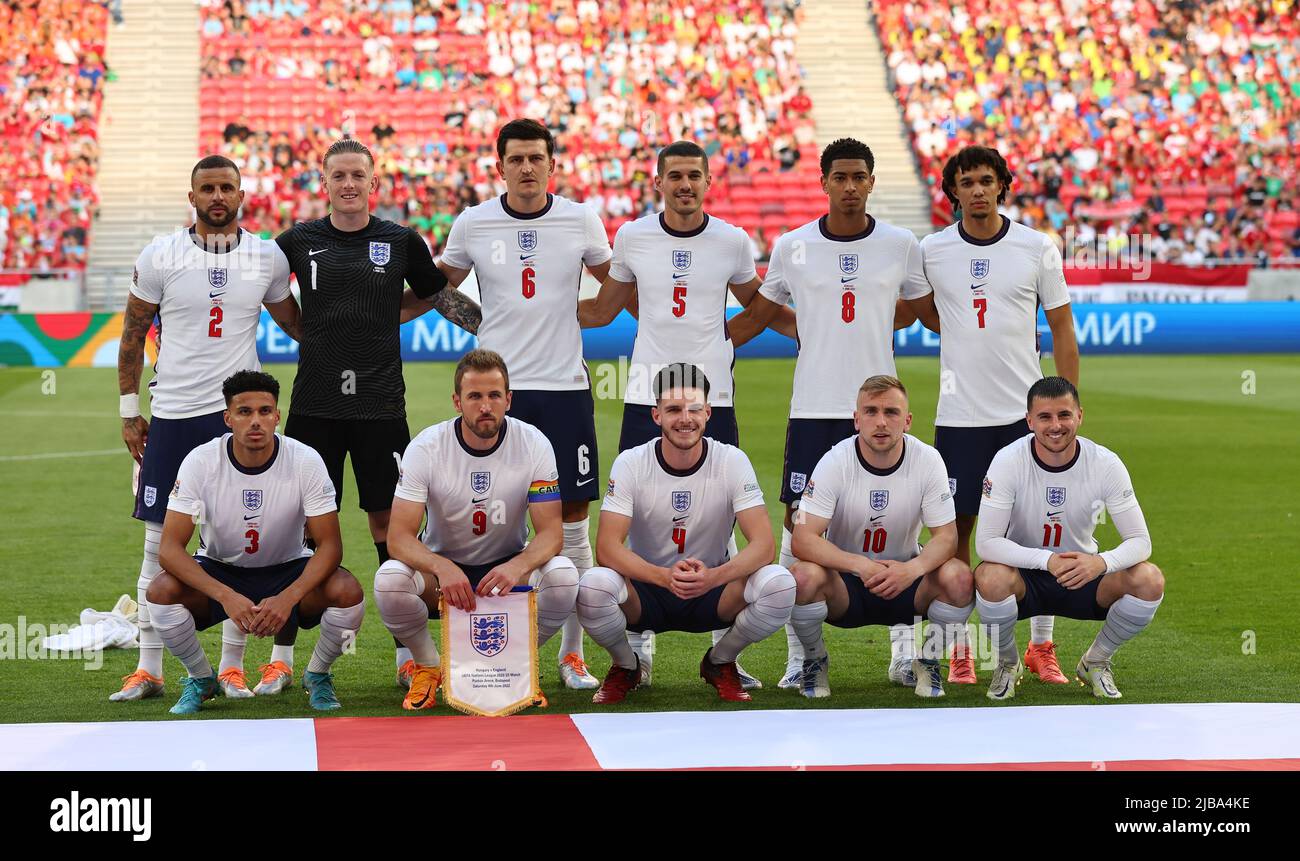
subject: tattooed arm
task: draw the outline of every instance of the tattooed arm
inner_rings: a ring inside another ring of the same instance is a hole
[[[296,341],[301,341],[301,312],[298,304],[294,297],[291,295],[280,302],[266,303],[265,306],[278,326],[290,337]]]
[[[157,305],[145,301],[134,295],[129,295],[119,347],[118,365],[119,395],[138,394],[144,358],[145,338],[158,309]],[[148,432],[148,423],[141,415],[122,419],[122,438],[128,449],[137,462],[141,462]]]
[[[463,292],[448,285],[427,300],[444,318],[455,325],[472,334],[477,334],[482,318],[481,307]]]

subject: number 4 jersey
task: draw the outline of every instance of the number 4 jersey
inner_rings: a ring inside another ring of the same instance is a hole
[[[750,460],[741,449],[705,438],[702,459],[690,470],[675,470],[663,460],[660,438],[621,452],[612,467],[602,510],[632,518],[628,536],[628,548],[652,565],[669,567],[681,559],[696,558],[711,568],[722,564],[728,557],[727,548],[739,512],[765,503]]]
[[[195,447],[183,460],[167,508],[196,518],[200,535],[199,555],[239,567],[262,568],[313,554],[304,544],[305,519],[336,511],[335,492],[322,459],[314,449],[293,439],[274,435],[274,454],[265,465],[251,470],[235,462],[232,433]]]
[[[501,424],[498,439],[492,448],[481,451],[470,448],[461,435],[461,417],[426,428],[411,441],[402,457],[401,476],[395,492],[397,498],[426,505],[427,521],[422,539],[429,550],[462,565],[482,565],[521,551],[528,541],[528,504],[560,500],[556,461],[551,444],[537,427],[508,417]]]

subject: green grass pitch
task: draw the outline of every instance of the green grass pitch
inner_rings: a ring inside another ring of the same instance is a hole
[[[1295,356],[1083,357],[1084,434],[1119,453],[1130,470],[1153,535],[1154,559],[1167,574],[1167,596],[1152,626],[1116,656],[1115,667],[1125,702],[1300,701],[1300,667],[1295,654],[1300,572],[1300,365]],[[107,696],[135,666],[135,651],[108,651],[98,671],[72,660],[18,658],[34,644],[16,642],[20,615],[28,624],[74,623],[81,608],[108,609],[122,592],[134,595],[143,530],[130,516],[130,461],[120,440],[112,369],[0,369],[0,525],[0,646],[0,722],[160,719],[178,696],[183,668],[168,654],[164,697],[136,703],[108,703]],[[750,705],[723,704],[697,676],[708,635],[666,634],[659,637],[653,688],[637,692],[615,710],[682,710],[727,708],[986,707],[987,669],[976,686],[950,686],[944,700],[923,700],[885,680],[889,638],[883,628],[843,631],[828,627],[833,697],[813,702],[774,687],[784,666],[785,640],[780,634],[746,651],[741,663],[767,683]],[[778,489],[793,363],[789,360],[745,360],[736,368],[741,439],[763,483],[774,528],[780,528]],[[335,669],[343,716],[402,714],[390,639],[371,600],[355,654],[343,656]],[[408,364],[408,413],[412,432],[451,416],[451,366],[443,364]],[[898,371],[911,390],[915,435],[930,442],[939,372],[935,359],[903,358]],[[369,593],[377,561],[349,476],[342,514],[346,561]],[[235,702],[219,699],[204,706],[203,719],[287,717],[311,715],[300,688],[276,697]],[[542,651],[543,684],[553,712],[594,711],[589,694],[559,688],[555,668],[558,637]],[[1068,675],[1099,624],[1060,619],[1055,630],[1061,663]],[[1027,677],[1016,704],[1077,704],[1098,702],[1078,686],[1047,686]],[[615,455],[621,402],[597,401],[602,478]],[[245,663],[250,672],[269,657],[270,640],[250,640]],[[588,639],[587,656],[597,676],[607,671],[609,658]],[[301,633],[295,659],[301,674],[317,632]],[[214,664],[219,650],[219,625],[201,636]],[[1115,546],[1115,529],[1106,523],[1098,536],[1103,547]],[[287,390],[294,366],[271,365]],[[18,459],[47,452],[58,457]]]

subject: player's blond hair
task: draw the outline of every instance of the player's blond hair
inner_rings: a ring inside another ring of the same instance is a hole
[[[898,378],[888,375],[876,375],[866,379],[860,388],[859,393],[866,393],[870,395],[877,395],[893,389],[900,391],[906,400],[908,396],[906,388]]]
[[[373,172],[375,164],[374,158],[370,150],[358,140],[350,138],[344,138],[334,142],[327,150],[322,161],[322,168],[327,167],[329,158],[333,156],[347,153],[363,155],[367,160]]]
[[[467,352],[459,361],[455,369],[454,382],[454,391],[459,395],[464,374],[468,371],[487,372],[494,370],[499,370],[503,376],[506,391],[510,391],[509,376],[505,361],[501,355],[494,351],[479,348]]]

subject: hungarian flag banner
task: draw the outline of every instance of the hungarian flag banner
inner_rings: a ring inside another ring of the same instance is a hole
[[[444,597],[441,602],[442,624],[442,688],[445,701],[455,709],[468,714],[488,716],[509,715],[533,705],[543,706],[547,704],[539,686],[536,597],[531,587],[524,586],[503,595],[488,597],[476,596],[474,611],[466,612],[449,605]]]

